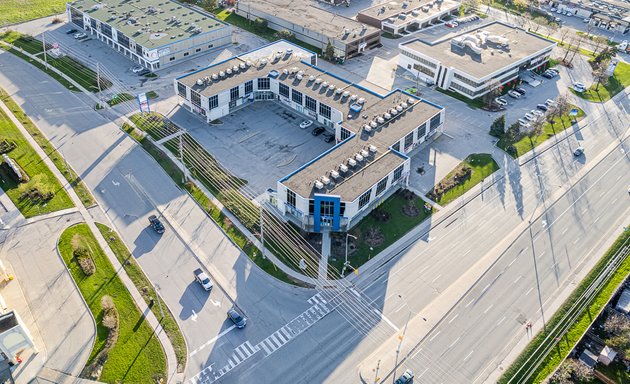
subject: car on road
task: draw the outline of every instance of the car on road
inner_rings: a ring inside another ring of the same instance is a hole
[[[530,113],[525,113],[524,116],[527,120],[532,121],[536,120],[536,117]]]
[[[76,39],[80,39],[88,37],[86,36],[88,35],[82,32],[77,32],[79,33],[76,33],[72,36]]]
[[[543,104],[537,104],[537,108],[545,112],[549,109],[547,105]]]
[[[66,34],[71,35],[71,34],[73,35],[77,33],[79,31],[75,28],[73,28],[66,31]]]
[[[146,69],[142,66],[135,66],[131,68],[131,71],[134,73],[138,73],[142,71],[144,69]]]
[[[521,94],[513,90],[509,90],[511,91],[508,91],[508,95],[513,98],[517,99],[521,97]]]
[[[555,17],[554,20],[554,22],[559,23],[563,22],[562,21],[559,17]]]
[[[325,142],[328,143],[332,142],[335,138],[335,134],[331,133],[325,133],[323,136]]]
[[[573,154],[574,154],[575,157],[578,157],[584,154],[584,148],[580,146],[581,147],[576,148]]]
[[[324,132],[325,132],[325,128],[321,127],[317,127],[312,130],[312,134],[315,136],[318,136]]]
[[[213,287],[213,283],[203,270],[199,268],[198,268],[193,271],[193,272],[195,280],[207,291],[210,291]]]
[[[165,232],[165,228],[159,219],[155,215],[151,215],[148,219],[151,227],[159,234],[163,234]]]
[[[446,25],[445,26],[449,28],[454,28],[455,26],[452,22],[448,22],[444,24]]]
[[[235,324],[237,328],[241,329],[245,327],[247,323],[247,319],[235,308],[231,308],[227,313],[228,318]]]
[[[574,90],[581,93],[586,91],[586,87],[583,83],[579,82],[574,82],[573,85]]]
[[[494,99],[494,101],[495,103],[501,106],[507,106],[508,104],[507,100],[503,98],[499,97],[498,97]]]
[[[584,19],[583,20],[584,23],[589,23],[590,22],[590,18],[586,18]]]
[[[305,129],[309,127],[313,124],[313,121],[309,120],[306,120],[301,123],[300,123],[299,127],[302,129]]]
[[[412,371],[408,369],[393,383],[396,384],[409,384],[413,382],[414,375]]]

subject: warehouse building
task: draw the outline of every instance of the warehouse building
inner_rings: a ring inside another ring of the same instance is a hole
[[[561,12],[567,12],[571,15],[583,18],[588,19],[590,24],[598,28],[616,32],[624,35],[630,31],[630,2],[626,1],[604,0],[582,1],[584,0],[557,0],[550,2],[550,5],[557,8]]]
[[[396,35],[401,35],[410,32],[414,32],[443,22],[446,17],[458,15],[460,5],[458,2],[449,0],[408,0],[400,2],[385,2],[365,9],[359,12],[357,16],[357,20]]]
[[[77,0],[66,5],[69,21],[94,36],[133,61],[150,70],[157,70],[219,48],[231,43],[231,27],[211,16],[197,11],[171,0],[115,0],[104,2],[93,0]]]
[[[433,81],[438,87],[454,91],[472,99],[477,98],[492,90],[517,78],[521,72],[538,68],[547,62],[556,43],[552,41],[531,33],[519,28],[498,22],[493,22],[475,29],[461,32],[454,36],[431,43],[421,40],[413,40],[399,45],[401,50],[399,66],[422,79]]]
[[[284,217],[309,232],[319,232],[325,227],[337,231],[347,231],[382,201],[407,183],[410,170],[409,152],[428,142],[442,130],[444,119],[444,108],[397,90],[385,95],[380,95],[318,68],[315,55],[285,41],[281,41],[183,76],[173,82],[182,105],[210,121],[220,118],[257,101],[273,101],[302,114],[335,135],[336,145],[277,182],[277,189],[271,193],[271,199]]]
[[[266,20],[270,28],[278,31],[287,30],[294,34],[297,39],[320,49],[325,52],[329,43],[333,45],[335,57],[345,60],[358,55],[365,51],[374,48],[380,44],[380,30],[345,17],[332,13],[311,5],[306,2],[296,2],[292,0],[240,0],[237,4],[236,13],[250,20],[258,18]]]

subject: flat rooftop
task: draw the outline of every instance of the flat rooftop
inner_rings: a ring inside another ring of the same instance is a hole
[[[225,23],[213,17],[169,0],[113,0],[102,2],[94,0],[77,0],[69,3],[73,7],[104,23],[108,24],[143,46],[150,49],[178,42],[194,36],[209,32],[220,28],[227,27]]]
[[[250,7],[272,15],[289,22],[296,26],[320,33],[332,39],[335,39],[347,43],[355,41],[374,33],[380,33],[379,29],[363,24],[355,20],[344,17],[327,11],[311,5],[307,1],[283,0],[240,0],[238,4],[239,9],[246,10]],[[349,33],[344,33],[347,29]]]
[[[421,19],[428,18],[444,10],[458,7],[459,3],[449,0],[408,0],[404,1],[387,1],[362,10],[358,13],[383,21],[391,17],[397,17],[401,14],[407,14],[406,19],[415,18]],[[402,19],[400,21],[406,21]]]
[[[479,79],[491,74],[518,61],[545,49],[553,47],[556,43],[521,29],[498,22],[493,22],[472,30],[464,31],[452,37],[474,35],[480,32],[486,32],[490,36],[499,36],[508,40],[507,46],[500,47],[488,41],[480,46],[482,54],[476,55],[469,47],[461,48],[454,47],[451,43],[452,38],[441,40],[431,44],[421,40],[414,40],[401,45],[441,62],[445,66],[451,67]]]

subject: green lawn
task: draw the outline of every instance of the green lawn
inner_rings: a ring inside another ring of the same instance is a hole
[[[578,302],[580,298],[605,268],[610,260],[630,239],[630,230],[625,230],[605,253],[601,259],[577,287],[556,313],[547,322],[547,332],[539,332],[499,380],[499,384],[507,384],[508,382],[541,383],[553,372],[579,341],[584,333],[591,325],[599,313],[607,304],[617,288],[627,277],[630,272],[630,258],[626,257],[618,268],[609,278],[593,299],[587,305],[586,309],[579,313],[565,319],[563,324],[572,324],[565,333],[557,331],[551,334],[552,330],[563,321],[563,319]],[[544,360],[538,367],[534,369],[534,373],[529,380],[523,381],[525,373],[537,363],[536,359],[528,360],[542,344],[549,347],[549,352],[544,355]]]
[[[446,205],[462,195],[486,178],[499,169],[499,167],[490,154],[471,154],[458,165],[456,169],[465,165],[469,166],[472,170],[470,177],[466,178],[464,182],[450,189],[443,194],[437,197],[428,195],[432,199],[441,205]],[[454,170],[441,180],[440,183],[444,183],[448,180],[453,177]]]
[[[58,249],[96,321],[97,331],[95,343],[88,364],[105,344],[108,331],[102,324],[103,312],[101,305],[101,298],[106,295],[111,296],[118,311],[120,332],[117,342],[110,351],[99,381],[110,383],[143,383],[152,384],[161,379],[166,379],[167,368],[166,357],[158,339],[138,308],[108,259],[94,237],[87,224],[80,224],[67,228],[59,238]],[[73,255],[73,238],[77,234],[84,248],[88,249],[96,267],[96,271],[91,277],[84,274]]]
[[[467,104],[474,109],[482,109],[485,105],[481,98],[474,99],[470,99],[464,96],[457,92],[440,88],[436,86],[435,89],[442,93],[443,93]]]
[[[528,152],[541,144],[548,139],[572,126],[574,117],[570,117],[566,113],[560,120],[556,120],[554,124],[546,122],[543,128],[543,132],[540,136],[531,138],[527,135],[523,135],[515,142],[509,142],[505,137],[500,139],[497,143],[498,147],[504,150],[514,158],[517,158]],[[578,121],[582,119],[585,115],[584,111],[572,104],[569,109],[578,108],[578,115],[574,118]],[[512,145],[513,149],[509,149]]]
[[[630,64],[623,62],[619,62],[612,77],[611,77],[606,85],[600,85],[596,92],[596,84],[591,85],[589,89],[583,93],[579,93],[572,89],[571,90],[573,93],[582,98],[594,102],[605,102],[617,94],[630,85]]]
[[[64,12],[66,8],[65,9],[66,0],[2,0],[0,3],[0,26],[4,26],[8,24],[14,24],[24,22],[30,20]]]
[[[96,72],[69,56],[63,56],[59,58],[55,58],[48,55],[47,58],[49,65],[57,69],[71,78],[83,87],[92,92],[99,92],[99,87]],[[43,47],[41,41],[30,36],[24,35],[14,31],[8,31],[0,34],[0,41],[4,41],[35,55],[43,52]],[[29,62],[48,74],[67,88],[74,91],[78,91],[71,83],[51,70],[47,70],[44,65],[15,50],[4,47],[4,49]],[[109,80],[102,78],[100,84],[101,91],[112,86]],[[41,54],[37,56],[44,61],[44,55]]]
[[[389,213],[390,217],[386,222],[378,221],[374,214],[370,214],[364,218],[354,227],[349,231],[350,235],[357,237],[356,244],[356,251],[349,254],[348,261],[351,266],[360,270],[360,266],[392,244],[414,228],[431,215],[432,209],[425,209],[425,202],[419,197],[414,194],[412,200],[407,200],[400,191],[395,193],[379,205],[377,209]],[[341,272],[345,259],[344,255],[345,249],[345,235],[341,234],[342,246],[333,248],[333,254],[337,259],[329,262],[329,272],[331,278],[338,276]],[[365,242],[365,237],[371,229],[376,229],[382,233],[383,237],[383,241],[380,245],[374,246],[370,250],[370,245]],[[403,213],[403,207],[409,204],[415,206],[419,212],[418,216],[411,217]]]
[[[602,364],[598,364],[596,370],[603,374],[616,383],[621,384],[630,384],[630,373],[627,372],[624,364],[616,361],[607,366]]]
[[[243,17],[222,8],[217,8],[211,12],[219,19],[240,28],[255,34],[272,42],[280,39],[276,38],[276,31],[270,28],[268,28],[261,30],[254,28],[253,20],[249,20]],[[322,51],[321,49],[317,47],[293,38],[289,40],[295,44],[321,55]]]
[[[4,90],[0,88],[0,98],[12,112],[42,149],[53,162],[57,168],[71,185],[75,191],[85,207],[90,207],[94,205],[95,201],[90,191],[73,169],[69,167],[60,154],[41,133],[24,112],[8,95]]]
[[[31,180],[26,183],[17,183],[10,174],[6,172],[4,166],[0,166],[0,186],[26,218],[35,216],[73,207],[73,202],[54,175],[5,113],[0,109],[0,141],[6,141],[16,143],[16,148],[9,152],[8,156],[15,161]],[[34,187],[43,193],[50,192],[54,193],[53,198],[46,201],[22,198],[23,192]]]
[[[127,274],[141,294],[146,303],[150,306],[153,313],[160,322],[168,337],[174,349],[178,365],[178,372],[183,372],[184,367],[186,366],[187,354],[186,344],[183,335],[175,318],[160,296],[155,294],[152,284],[129,251],[127,247],[116,232],[104,224],[97,223],[96,225],[103,236],[108,242],[110,247],[118,260],[124,268]],[[163,318],[157,301],[162,302],[162,308],[164,312]],[[152,300],[155,304],[151,306]]]

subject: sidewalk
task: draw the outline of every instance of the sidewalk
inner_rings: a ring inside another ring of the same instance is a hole
[[[110,248],[107,242],[101,234],[88,210],[83,206],[80,199],[67,181],[41,148],[37,144],[20,122],[3,102],[0,102],[0,107],[9,117],[29,143],[42,159],[62,185],[73,201],[84,221],[86,222],[103,250],[116,270],[119,276],[134,299],[139,309],[142,313],[147,313],[146,319],[151,327],[153,328],[161,343],[166,354],[168,366],[168,382],[181,382],[183,379],[183,373],[177,374],[177,363],[174,350],[166,334],[162,328],[158,320],[148,306]]]

